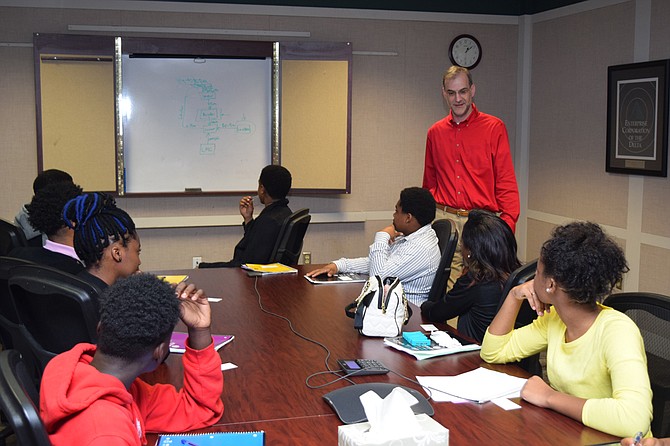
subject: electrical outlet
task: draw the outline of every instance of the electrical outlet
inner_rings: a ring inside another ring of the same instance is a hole
[[[311,264],[311,252],[303,252],[303,264],[308,265],[306,264]]]
[[[198,256],[194,256],[192,259],[192,265],[193,269],[196,269],[202,261],[202,257]]]

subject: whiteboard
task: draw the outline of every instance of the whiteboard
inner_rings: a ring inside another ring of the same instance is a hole
[[[271,163],[272,83],[272,58],[245,59],[134,57],[124,54],[122,58],[122,94],[120,105],[123,118],[123,143],[126,193],[170,193],[197,190],[204,192],[239,191],[255,190],[260,169]]]

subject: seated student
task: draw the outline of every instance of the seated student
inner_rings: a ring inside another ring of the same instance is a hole
[[[115,199],[106,193],[94,192],[81,195],[67,202],[63,211],[63,216],[67,224],[74,229],[74,247],[77,254],[87,268],[79,273],[79,277],[101,290],[115,283],[118,279],[127,277],[139,271],[141,244],[133,220],[126,212],[116,206]]]
[[[71,182],[60,182],[47,185],[38,190],[30,203],[25,206],[31,226],[40,233],[46,234],[47,238],[43,247],[32,246],[16,248],[9,253],[10,256],[53,267],[72,274],[76,274],[85,269],[79,259],[73,247],[73,230],[67,226],[62,217],[64,205],[71,199],[76,197],[82,193],[82,188]]]
[[[211,310],[205,293],[192,285],[180,284],[175,291],[169,284],[150,274],[138,274],[118,281],[104,292],[101,302],[101,313],[97,346],[83,343],[57,356],[48,363],[42,378],[40,394],[40,414],[53,445],[146,445],[146,432],[181,432],[210,426],[219,420],[223,412],[221,360],[213,345],[210,329]],[[170,384],[149,385],[137,376],[156,369],[168,355],[170,335],[179,319],[187,326],[189,336],[183,360],[184,376],[182,389],[178,391]]]
[[[245,196],[240,200],[239,209],[243,219],[244,236],[235,247],[233,259],[227,262],[206,262],[200,263],[199,268],[236,267],[246,263],[256,263],[263,264],[268,263],[283,223],[292,213],[286,197],[291,188],[292,178],[290,173],[285,167],[277,165],[268,165],[262,169],[258,183],[258,196],[261,203],[265,206],[256,219],[253,218],[254,207],[252,196]]]
[[[517,257],[517,246],[515,238],[509,226],[500,218],[491,212],[483,210],[472,210],[463,228],[461,242],[464,264],[464,272],[449,291],[437,301],[426,301],[421,306],[421,313],[432,322],[443,322],[459,315],[457,330],[481,343],[487,328],[496,314],[505,282],[511,273],[521,265]]]
[[[530,377],[521,392],[522,398],[533,404],[551,409],[577,420],[592,428],[621,437],[640,431],[649,436],[652,413],[651,391],[644,345],[639,329],[627,315],[600,304],[628,269],[623,250],[594,223],[576,222],[555,228],[550,239],[542,246],[534,280],[513,288],[489,327],[482,343],[481,358],[490,363],[506,363],[546,351],[549,385],[537,376]],[[540,316],[530,325],[513,330],[516,317],[524,298]]]
[[[419,306],[426,300],[433,282],[441,256],[438,245],[438,239],[431,225],[435,215],[435,201],[429,191],[418,187],[410,187],[401,191],[400,198],[395,207],[392,224],[377,232],[368,257],[350,259],[342,258],[306,274],[312,277],[324,274],[331,276],[339,272],[355,272],[384,277],[399,277],[409,301]]]
[[[22,209],[15,215],[14,224],[23,230],[25,236],[29,246],[42,246],[46,239],[46,235],[35,229],[31,224],[28,218],[28,214],[27,205],[24,205]],[[33,183],[33,188],[34,194],[47,185],[63,182],[73,183],[73,178],[66,172],[56,169],[49,169],[38,174]]]

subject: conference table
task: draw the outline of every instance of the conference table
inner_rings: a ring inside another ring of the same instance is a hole
[[[266,445],[337,445],[338,426],[343,424],[322,396],[329,392],[352,384],[328,372],[309,378],[310,387],[305,383],[309,375],[327,371],[326,360],[331,369],[339,370],[335,360],[363,358],[380,360],[391,372],[384,375],[350,377],[355,383],[378,382],[397,384],[424,392],[420,386],[402,377],[453,375],[484,367],[522,377],[529,375],[516,365],[490,365],[482,361],[477,350],[418,361],[410,355],[384,345],[382,339],[362,336],[353,327],[353,320],[346,316],[344,308],[357,297],[362,287],[362,283],[313,285],[302,276],[317,265],[298,266],[298,273],[249,277],[243,269],[229,268],[162,271],[155,274],[189,274],[188,280],[207,292],[208,297],[222,299],[211,303],[213,334],[234,334],[234,340],[218,350],[223,363],[232,363],[238,367],[224,371],[223,416],[215,425],[196,432],[231,431],[265,431]],[[618,441],[616,437],[594,430],[556,412],[538,407],[516,398],[522,409],[505,410],[493,404],[431,402],[435,412],[433,419],[449,429],[450,445],[589,445]],[[150,382],[167,382],[181,388],[183,371],[180,354],[172,354],[156,371],[142,378]],[[423,322],[419,309],[413,306],[413,315],[404,330],[419,331]],[[157,434],[148,435],[150,446],[156,442]],[[446,324],[434,324],[441,329],[451,329]],[[181,321],[176,330],[185,331]]]

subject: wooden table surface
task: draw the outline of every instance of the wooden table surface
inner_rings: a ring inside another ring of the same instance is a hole
[[[213,269],[170,271],[171,274],[189,274],[189,280],[205,290],[209,297],[221,297],[221,302],[212,303],[213,334],[235,334],[235,339],[219,351],[223,363],[232,362],[238,367],[224,372],[224,414],[216,425],[203,431],[265,430],[267,445],[337,445],[337,426],[343,424],[321,396],[331,391],[351,384],[341,380],[319,389],[311,389],[304,383],[309,375],[327,370],[326,357],[331,369],[337,369],[336,359],[367,358],[381,360],[392,372],[385,375],[351,378],[356,382],[384,382],[397,384],[423,391],[421,387],[399,376],[403,375],[413,379],[418,375],[456,375],[482,366],[518,376],[527,376],[524,370],[512,365],[488,365],[481,360],[478,352],[469,352],[418,361],[412,356],[383,345],[382,339],[364,337],[353,330],[353,320],[345,315],[344,307],[358,296],[362,284],[313,285],[303,278],[303,273],[317,266],[309,265],[299,268],[299,274],[249,277],[241,269]],[[435,411],[434,419],[450,430],[450,445],[586,445],[618,440],[612,436],[589,428],[567,417],[516,399],[523,409],[506,411],[491,403],[477,404],[431,403]],[[158,382],[169,382],[180,387],[182,380],[181,355],[174,354],[146,380]],[[405,330],[420,330],[421,316],[417,307]],[[310,385],[324,384],[336,378],[332,373],[310,378]],[[156,435],[149,435],[149,444],[154,444]],[[314,341],[310,342],[292,331]],[[441,329],[447,325],[435,324]]]

